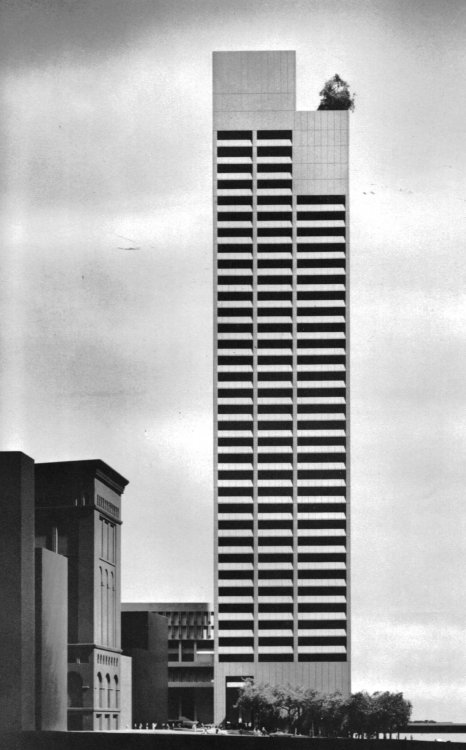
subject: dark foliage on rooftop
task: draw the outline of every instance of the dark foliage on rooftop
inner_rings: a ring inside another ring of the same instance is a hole
[[[355,94],[351,95],[349,88],[349,84],[345,81],[336,73],[332,78],[328,79],[319,94],[321,99],[318,110],[354,110],[355,104]]]

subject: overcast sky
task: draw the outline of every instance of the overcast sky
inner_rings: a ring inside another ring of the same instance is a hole
[[[0,450],[22,450],[39,461],[102,458],[131,481],[124,496],[123,557],[123,600],[210,600],[212,596],[212,353],[211,52],[226,49],[296,49],[299,109],[316,109],[323,82],[337,71],[357,92],[356,111],[351,117],[351,259],[353,688],[402,690],[414,704],[414,718],[466,720],[466,97],[464,93],[466,12],[465,1],[249,0],[245,2],[151,0],[3,0],[1,7],[1,242],[0,265]]]

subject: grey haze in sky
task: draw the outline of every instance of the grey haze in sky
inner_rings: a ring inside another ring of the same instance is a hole
[[[138,0],[6,0],[1,4],[1,152],[0,357],[1,450],[24,450],[38,461],[102,458],[131,481],[124,496],[123,593],[124,600],[209,600],[212,594],[212,352],[211,52],[226,49],[296,49],[298,68],[298,109],[316,108],[322,83],[337,71],[357,93],[356,111],[351,117],[351,369],[352,390],[353,688],[402,690],[414,704],[414,718],[465,720],[466,707],[466,295],[466,99],[464,92],[466,9],[464,2],[288,0],[165,2]]]

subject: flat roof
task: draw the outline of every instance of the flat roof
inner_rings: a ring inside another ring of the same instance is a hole
[[[122,494],[129,481],[101,459],[49,462],[35,463],[35,472],[40,475],[67,474],[71,476],[77,476],[90,473],[113,489],[117,488]]]
[[[134,603],[121,603],[121,611],[205,611],[209,612],[213,611],[213,605],[207,602],[141,602]]]

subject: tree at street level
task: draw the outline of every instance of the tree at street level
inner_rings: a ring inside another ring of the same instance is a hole
[[[353,694],[345,700],[340,693],[320,694],[316,690],[290,686],[271,686],[267,684],[255,684],[252,679],[248,679],[240,690],[236,705],[244,720],[250,721],[255,728],[265,727],[269,731],[277,728],[320,736],[375,737],[382,733],[387,737],[404,730],[410,720],[412,707],[410,702],[405,700],[402,693],[378,692],[371,695],[363,691]]]

